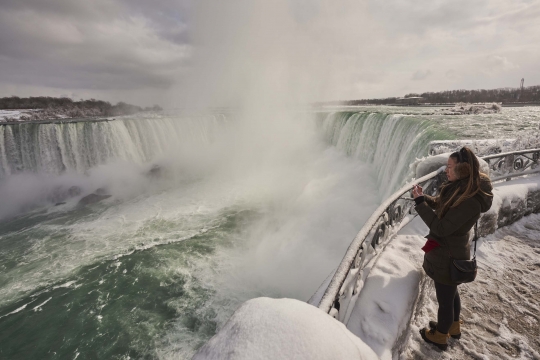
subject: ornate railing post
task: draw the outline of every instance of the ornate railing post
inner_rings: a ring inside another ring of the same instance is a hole
[[[509,174],[513,172],[514,168],[514,154],[508,154],[504,159],[504,169],[505,173]],[[510,177],[505,180],[508,181],[511,179]]]

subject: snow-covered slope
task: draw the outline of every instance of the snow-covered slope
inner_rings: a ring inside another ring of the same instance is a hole
[[[437,305],[432,281],[423,282],[418,302],[405,340],[399,347],[399,359],[540,359],[540,305],[538,301],[540,294],[540,214],[532,214],[511,225],[500,229],[480,240],[478,253],[479,273],[476,282],[459,286],[462,308],[461,317],[464,321],[461,340],[450,339],[448,351],[442,353],[435,350],[421,339],[418,330],[427,325],[429,321],[436,319]]]

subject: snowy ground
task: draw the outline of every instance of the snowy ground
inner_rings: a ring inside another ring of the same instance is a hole
[[[15,109],[13,110],[0,110],[0,123],[5,122],[9,122],[28,121],[28,117],[31,117],[34,113],[42,111],[41,109]],[[64,118],[65,116],[60,115],[59,118]]]
[[[427,325],[430,320],[436,320],[437,304],[432,280],[425,276],[421,268],[423,253],[420,248],[426,240],[420,235],[428,231],[419,216],[401,230],[399,234],[384,250],[371,271],[353,312],[347,324],[347,328],[362,339],[382,359],[540,359],[540,251],[540,214],[532,214],[509,226],[501,229],[479,241],[478,259],[480,268],[477,281],[459,287],[462,303],[462,318],[465,322],[460,340],[450,340],[448,352],[440,352],[422,340],[418,331]]]
[[[0,122],[9,121],[18,121],[21,115],[23,115],[22,110],[0,110]]]
[[[417,332],[432,319],[436,319],[437,305],[432,281],[428,280],[423,282],[419,300],[410,327],[410,334],[405,350],[399,358],[404,359],[540,359],[540,214],[532,214],[509,226],[498,230],[480,241],[478,254],[479,266],[479,274],[476,282],[459,286],[462,303],[462,318],[465,322],[462,328],[462,338],[458,340],[450,340],[448,351],[443,353],[436,351],[432,346],[425,344]]]

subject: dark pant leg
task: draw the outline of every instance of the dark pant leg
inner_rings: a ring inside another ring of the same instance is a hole
[[[457,290],[457,286],[447,285],[435,282],[436,295],[439,307],[438,310],[438,319],[437,330],[442,333],[447,334],[454,319],[455,302]],[[458,301],[459,303],[459,296]]]
[[[458,288],[457,290],[457,286],[456,289],[454,300],[454,315],[453,320],[455,321],[459,321],[460,316],[461,306],[460,298]]]

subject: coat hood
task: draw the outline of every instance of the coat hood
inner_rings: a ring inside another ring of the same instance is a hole
[[[480,191],[474,196],[479,202],[481,206],[481,212],[484,213],[488,211],[491,208],[493,200],[493,194],[492,190],[493,190],[491,182],[489,178],[482,176],[481,181],[480,187],[481,191]]]
[[[488,211],[491,208],[493,200],[492,185],[490,179],[486,175],[481,175],[480,190],[474,197],[480,203],[481,207],[481,212],[484,213]],[[442,185],[442,189],[440,195],[442,202],[446,201],[447,198],[453,194],[456,189],[460,189],[461,192],[467,186],[468,178],[464,178],[456,181],[450,182],[446,182]]]

